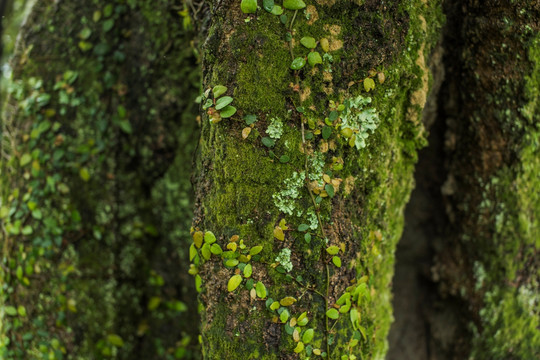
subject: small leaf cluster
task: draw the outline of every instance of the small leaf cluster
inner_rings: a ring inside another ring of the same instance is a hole
[[[222,85],[217,85],[213,87],[212,92],[213,98],[209,98],[210,89],[205,92],[204,97],[206,97],[206,101],[203,105],[203,109],[207,111],[207,113],[210,118],[210,122],[215,124],[219,122],[223,119],[232,117],[236,113],[237,109],[231,105],[234,99],[230,96],[222,96],[227,92],[228,88]]]
[[[253,267],[251,261],[258,261],[260,258],[260,254],[263,249],[262,245],[256,245],[252,247],[248,247],[238,235],[231,236],[224,249],[218,244],[216,236],[210,231],[191,230],[193,242],[190,246],[189,253],[189,258],[192,263],[188,272],[195,277],[197,291],[201,291],[202,279],[198,274],[200,265],[209,260],[214,256],[221,258],[225,267],[229,269],[234,269],[234,273],[228,280],[227,288],[230,293],[236,290],[241,283],[246,280],[246,288],[256,291],[254,294],[262,299],[266,297],[266,288],[259,280],[253,290],[254,282],[251,278],[253,271]]]

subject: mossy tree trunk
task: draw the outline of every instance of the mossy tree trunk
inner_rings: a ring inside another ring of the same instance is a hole
[[[537,1],[485,2],[463,0],[448,5],[447,14],[450,27],[445,43],[448,50],[446,96],[444,110],[447,127],[446,142],[448,177],[442,191],[447,200],[447,211],[452,226],[447,245],[437,256],[433,275],[439,281],[441,294],[456,296],[465,306],[461,315],[467,317],[464,322],[471,324],[470,333],[455,334],[457,341],[466,345],[469,356],[475,359],[531,359],[540,357],[540,300],[539,296],[540,196],[540,110],[539,106],[540,72],[540,6]]]
[[[426,143],[421,117],[429,86],[428,60],[443,20],[439,1],[307,1],[284,1],[285,10],[266,1],[258,9],[250,8],[253,2],[243,1],[244,13],[239,1],[224,0],[211,3],[211,23],[204,46],[202,136],[191,256],[202,305],[202,330],[203,356],[207,359],[287,359],[325,356],[331,359],[382,359],[387,349],[386,336],[392,319],[390,287],[394,262],[393,253],[403,227],[403,209],[413,185],[412,175],[418,148]]]
[[[193,103],[199,87],[197,66],[190,43],[192,33],[183,28],[190,23],[181,16],[183,8],[168,1],[67,1],[37,0],[22,30],[12,64],[13,77],[2,123],[2,152],[0,217],[2,221],[0,336],[0,358],[5,359],[102,359],[166,359],[196,357],[197,329],[191,325],[198,321],[185,249],[191,221],[189,169],[198,134]]]

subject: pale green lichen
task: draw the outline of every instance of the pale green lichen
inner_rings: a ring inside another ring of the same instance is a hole
[[[283,133],[283,122],[278,118],[275,117],[270,120],[270,124],[267,129],[266,132],[270,138],[277,139],[281,138],[281,137]]]
[[[359,150],[366,147],[366,141],[370,134],[376,130],[379,124],[379,117],[375,109],[367,106],[371,103],[371,98],[359,95],[358,97],[348,100],[348,105],[342,114],[342,128],[348,128],[355,132],[355,147]]]
[[[292,215],[294,211],[297,207],[294,201],[300,197],[300,189],[303,187],[305,179],[305,172],[294,172],[291,177],[284,181],[284,189],[271,196],[274,200],[274,205],[282,212],[287,214]],[[300,217],[303,211],[299,210],[299,215]]]
[[[288,272],[289,272],[293,269],[293,265],[290,258],[291,254],[291,250],[288,248],[283,248],[276,258],[275,261],[280,263],[283,268]]]
[[[308,209],[307,214],[308,219],[309,223],[309,226],[311,230],[315,230],[317,229],[319,224],[318,221],[317,215],[315,209],[312,207]]]
[[[310,172],[308,176],[310,180],[315,180],[319,182],[319,186],[323,184],[322,179],[323,172],[325,164],[325,157],[323,153],[319,152],[316,152],[309,158]]]

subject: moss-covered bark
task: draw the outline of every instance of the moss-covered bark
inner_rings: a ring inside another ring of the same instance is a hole
[[[13,79],[2,125],[1,219],[2,255],[0,278],[0,358],[5,359],[136,359],[167,359],[193,357],[191,344],[196,344],[197,317],[193,304],[193,287],[187,285],[187,253],[181,251],[188,232],[179,231],[177,227],[190,228],[188,171],[197,131],[192,103],[197,92],[199,78],[190,43],[190,33],[184,29],[181,8],[168,1],[67,1],[37,0],[22,31],[13,63]]]
[[[448,200],[448,213],[453,225],[452,241],[438,256],[435,276],[441,280],[441,290],[459,297],[468,306],[472,337],[465,340],[472,346],[470,357],[476,359],[537,359],[540,353],[539,315],[540,311],[539,285],[540,205],[539,109],[538,104],[540,84],[540,39],[538,21],[540,14],[539,2],[529,1],[500,2],[496,1],[461,1],[454,5],[449,4],[449,16],[457,30],[449,35],[447,45],[456,51],[449,61],[448,80],[451,95],[446,103],[448,167],[449,176],[442,190]]]
[[[429,87],[429,76],[426,64],[442,21],[439,1],[396,1],[384,4],[378,1],[316,1],[297,11],[286,9],[278,16],[261,7],[251,14],[242,13],[239,1],[214,1],[211,8],[212,21],[204,47],[203,82],[205,92],[198,191],[191,252],[202,305],[203,356],[208,359],[287,359],[325,356],[331,359],[383,359],[387,347],[386,336],[391,322],[390,285],[393,269],[393,253],[403,225],[402,212],[413,184],[412,175],[417,149],[426,142],[420,115]],[[232,99],[231,107],[221,108]]]

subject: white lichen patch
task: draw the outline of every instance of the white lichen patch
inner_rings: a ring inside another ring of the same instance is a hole
[[[274,205],[282,212],[293,216],[294,211],[297,210],[297,216],[301,216],[302,210],[297,208],[295,201],[297,199],[300,197],[300,191],[304,184],[306,176],[305,172],[294,172],[291,177],[285,180],[283,184],[283,189],[277,193],[272,195],[274,201]]]
[[[276,258],[275,261],[280,263],[283,268],[288,272],[289,272],[293,269],[293,265],[291,261],[291,250],[288,248],[283,248]]]
[[[270,121],[270,124],[267,129],[266,132],[270,138],[277,139],[281,138],[281,137],[283,133],[283,122],[278,118],[273,117]]]
[[[371,98],[359,95],[358,97],[348,100],[348,104],[343,112],[341,116],[342,122],[342,129],[348,128],[353,131],[355,138],[354,145],[359,150],[366,147],[366,141],[370,134],[374,133],[379,124],[379,117],[375,109],[367,106],[371,103]]]

